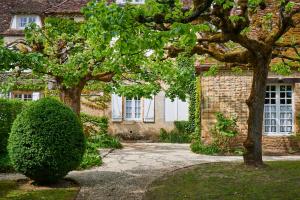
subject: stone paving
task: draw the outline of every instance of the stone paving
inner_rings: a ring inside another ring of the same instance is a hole
[[[67,176],[79,182],[82,187],[78,196],[77,200],[139,200],[143,198],[143,195],[147,187],[152,181],[166,173],[177,169],[197,164],[212,162],[242,162],[242,157],[238,156],[216,156],[198,155],[191,152],[188,144],[175,144],[153,143],[125,143],[123,149],[114,151],[108,154],[103,160],[104,164],[101,166],[93,169],[82,171],[73,171]],[[300,160],[300,156],[265,156],[264,161],[279,160]]]

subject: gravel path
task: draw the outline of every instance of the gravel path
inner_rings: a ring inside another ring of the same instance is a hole
[[[143,195],[148,185],[157,178],[167,172],[192,165],[211,162],[221,162],[242,161],[242,157],[236,156],[214,156],[198,155],[191,152],[188,144],[174,144],[152,143],[125,143],[123,149],[114,151],[109,154],[103,159],[104,163],[102,166],[90,170],[82,171],[73,171],[67,176],[79,182],[82,187],[77,200],[139,200],[143,198]],[[264,161],[279,160],[300,160],[300,156],[265,156]]]
[[[112,151],[103,158],[104,165],[93,169],[82,171],[73,171],[69,173],[68,177],[72,178],[80,183],[81,187],[77,200],[141,200],[148,185],[154,180],[167,172],[192,165],[211,162],[230,162],[235,161],[242,162],[242,157],[238,156],[216,156],[198,155],[191,152],[188,144],[145,143],[125,143],[123,149]],[[265,156],[264,161],[281,160],[300,160],[300,156]],[[7,179],[15,179],[26,178],[19,174],[0,174],[0,180]]]

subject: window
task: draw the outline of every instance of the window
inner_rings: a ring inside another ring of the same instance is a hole
[[[264,114],[264,132],[267,134],[290,134],[293,130],[293,120],[292,91],[292,85],[268,85],[266,89],[265,103]]]
[[[133,4],[144,4],[145,2],[145,0],[117,0],[116,3],[119,4],[124,4],[128,3]]]
[[[34,23],[38,25],[39,26],[41,26],[41,20],[39,16],[35,15],[17,15],[15,16],[14,16],[11,27],[13,29],[18,29],[22,30],[26,28],[30,23]]]
[[[14,98],[17,99],[23,100],[26,101],[31,101],[32,99],[32,94],[14,94]]]
[[[128,99],[126,97],[125,104],[125,119],[128,120],[140,120],[141,118],[141,100],[140,98]]]
[[[13,92],[10,96],[10,98],[19,99],[25,101],[34,101],[40,99],[40,93],[38,92],[22,92],[18,91],[20,92]]]
[[[17,27],[21,29],[27,28],[26,27],[27,25],[31,23],[36,23],[36,17],[34,16],[18,16],[17,19]]]

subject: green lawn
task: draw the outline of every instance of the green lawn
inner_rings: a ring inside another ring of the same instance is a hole
[[[155,181],[148,189],[145,196],[145,200],[182,200],[186,199],[193,200],[245,200],[300,200],[300,161],[283,161],[279,162],[267,162],[267,167],[260,169],[247,167],[239,163],[224,163],[204,164],[180,170],[169,174]]]
[[[67,187],[42,187],[30,186],[27,182],[21,181],[9,181],[5,180],[7,181],[0,181],[0,200],[71,200],[75,199],[79,189],[78,187],[74,185]]]

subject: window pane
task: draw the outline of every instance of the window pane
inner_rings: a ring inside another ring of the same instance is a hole
[[[271,132],[276,132],[276,126],[272,126],[271,128]]]
[[[269,126],[265,126],[265,132],[270,132],[270,127]]]
[[[269,99],[265,99],[265,104],[269,104],[270,102],[270,100]]]
[[[132,100],[126,100],[126,118],[132,118]]]
[[[271,99],[271,104],[276,104],[276,99]]]
[[[140,99],[136,99],[135,102],[135,118],[139,119],[141,116],[141,103]]]
[[[265,112],[268,112],[269,110],[269,106],[265,106],[264,109]]]
[[[274,92],[272,92],[271,95],[272,98],[275,98],[276,97],[276,93]]]
[[[276,91],[276,87],[275,86],[271,86],[271,91]]]

